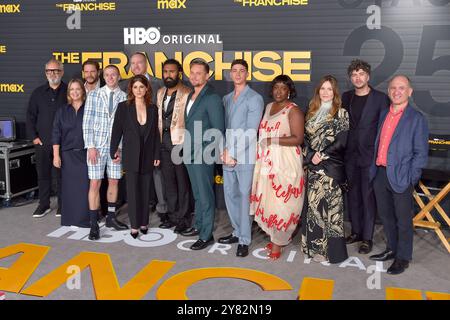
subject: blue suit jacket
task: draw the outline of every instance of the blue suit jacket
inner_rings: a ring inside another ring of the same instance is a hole
[[[409,186],[417,184],[421,176],[422,169],[427,165],[428,153],[428,140],[429,134],[427,121],[423,114],[416,110],[408,103],[393,135],[388,149],[387,160],[387,176],[390,184],[393,190],[398,193],[404,192]],[[375,149],[373,163],[371,169],[371,180],[375,177],[377,168],[375,164],[376,160],[382,127],[390,109],[386,109],[381,112],[378,127],[378,131],[375,144]]]
[[[253,171],[256,158],[256,148],[258,128],[264,111],[264,102],[262,96],[252,89],[247,85],[238,98],[236,102],[233,101],[234,91],[224,96],[223,101],[225,112],[226,142],[226,147],[231,157],[237,160],[237,165],[234,167],[223,165],[223,170],[234,171]]]

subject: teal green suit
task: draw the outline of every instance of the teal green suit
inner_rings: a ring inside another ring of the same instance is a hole
[[[212,147],[217,145],[221,141],[206,139],[209,141],[203,141],[203,136],[207,130],[212,129],[218,130],[222,136],[224,129],[224,108],[220,96],[216,94],[210,86],[206,85],[198,95],[188,114],[186,107],[185,116],[185,128],[190,133],[185,135],[183,150],[184,155],[183,159],[187,168],[195,200],[195,214],[194,227],[200,231],[199,238],[204,241],[208,241],[212,236],[215,212],[214,173],[214,164],[210,161],[205,163],[205,155],[212,154],[215,158],[219,155],[207,151]],[[194,130],[196,124],[201,130]]]

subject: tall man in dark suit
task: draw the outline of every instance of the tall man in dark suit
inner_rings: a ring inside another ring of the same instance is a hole
[[[47,83],[35,89],[31,95],[29,102],[26,121],[28,138],[34,142],[36,155],[39,191],[39,204],[32,216],[38,218],[45,216],[50,210],[50,197],[52,181],[53,157],[53,148],[51,140],[54,116],[57,109],[67,104],[67,84],[61,81],[64,73],[63,64],[59,61],[52,58],[45,65],[45,72],[47,79]],[[60,216],[61,203],[60,200],[60,174],[57,170],[58,207],[56,215]]]
[[[427,165],[428,151],[428,139],[429,135],[427,121],[423,114],[413,108],[409,103],[409,98],[413,91],[409,80],[406,76],[398,75],[389,82],[388,93],[392,103],[389,109],[382,112],[380,119],[375,146],[375,159],[371,168],[371,177],[374,181],[374,187],[379,217],[382,221],[387,241],[387,249],[380,254],[372,255],[370,259],[380,261],[395,259],[393,263],[387,270],[387,274],[400,274],[409,266],[409,262],[412,258],[413,244],[413,204],[412,193],[421,176],[421,170]]]
[[[358,59],[352,61],[348,68],[348,75],[355,89],[345,92],[342,96],[342,103],[349,113],[350,123],[350,129],[348,137],[346,153],[346,171],[349,187],[347,202],[352,228],[351,234],[346,240],[347,244],[361,241],[359,248],[359,253],[366,254],[372,250],[372,241],[376,211],[376,205],[372,185],[369,180],[369,171],[373,158],[375,140],[380,113],[389,107],[389,99],[386,94],[376,90],[369,85],[371,66],[366,62]]]
[[[185,136],[183,148],[183,160],[186,165],[191,183],[195,201],[195,210],[194,227],[187,230],[181,234],[185,236],[199,235],[199,240],[191,246],[191,250],[200,250],[205,248],[214,241],[212,234],[213,230],[215,211],[215,196],[213,187],[214,181],[214,158],[219,158],[219,153],[218,146],[221,141],[224,130],[224,109],[222,104],[222,100],[212,89],[207,83],[209,76],[209,66],[203,59],[194,59],[190,65],[190,74],[189,78],[194,90],[190,95],[188,99],[185,114],[185,126],[187,131]],[[210,152],[215,148],[216,153]],[[217,129],[214,133],[212,129]]]
[[[193,197],[187,170],[183,163],[174,163],[171,155],[176,148],[183,145],[185,130],[185,108],[190,94],[192,90],[183,84],[181,80],[181,76],[183,71],[180,63],[176,60],[172,59],[168,59],[163,64],[163,77],[165,86],[159,90],[157,94],[158,120],[158,124],[161,140],[161,168],[164,180],[164,185],[168,212],[161,215],[161,222],[160,228],[171,228],[175,226],[174,232],[179,233],[183,232],[191,226],[193,208]]]

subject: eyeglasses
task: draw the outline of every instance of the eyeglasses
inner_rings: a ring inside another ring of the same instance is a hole
[[[48,74],[58,74],[62,71],[59,69],[47,69],[44,71]]]

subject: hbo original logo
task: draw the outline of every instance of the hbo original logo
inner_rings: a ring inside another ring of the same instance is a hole
[[[159,29],[154,27],[152,27],[147,29],[143,28],[124,28],[124,44],[136,44],[140,45],[145,43],[154,44],[158,43],[161,37]]]

